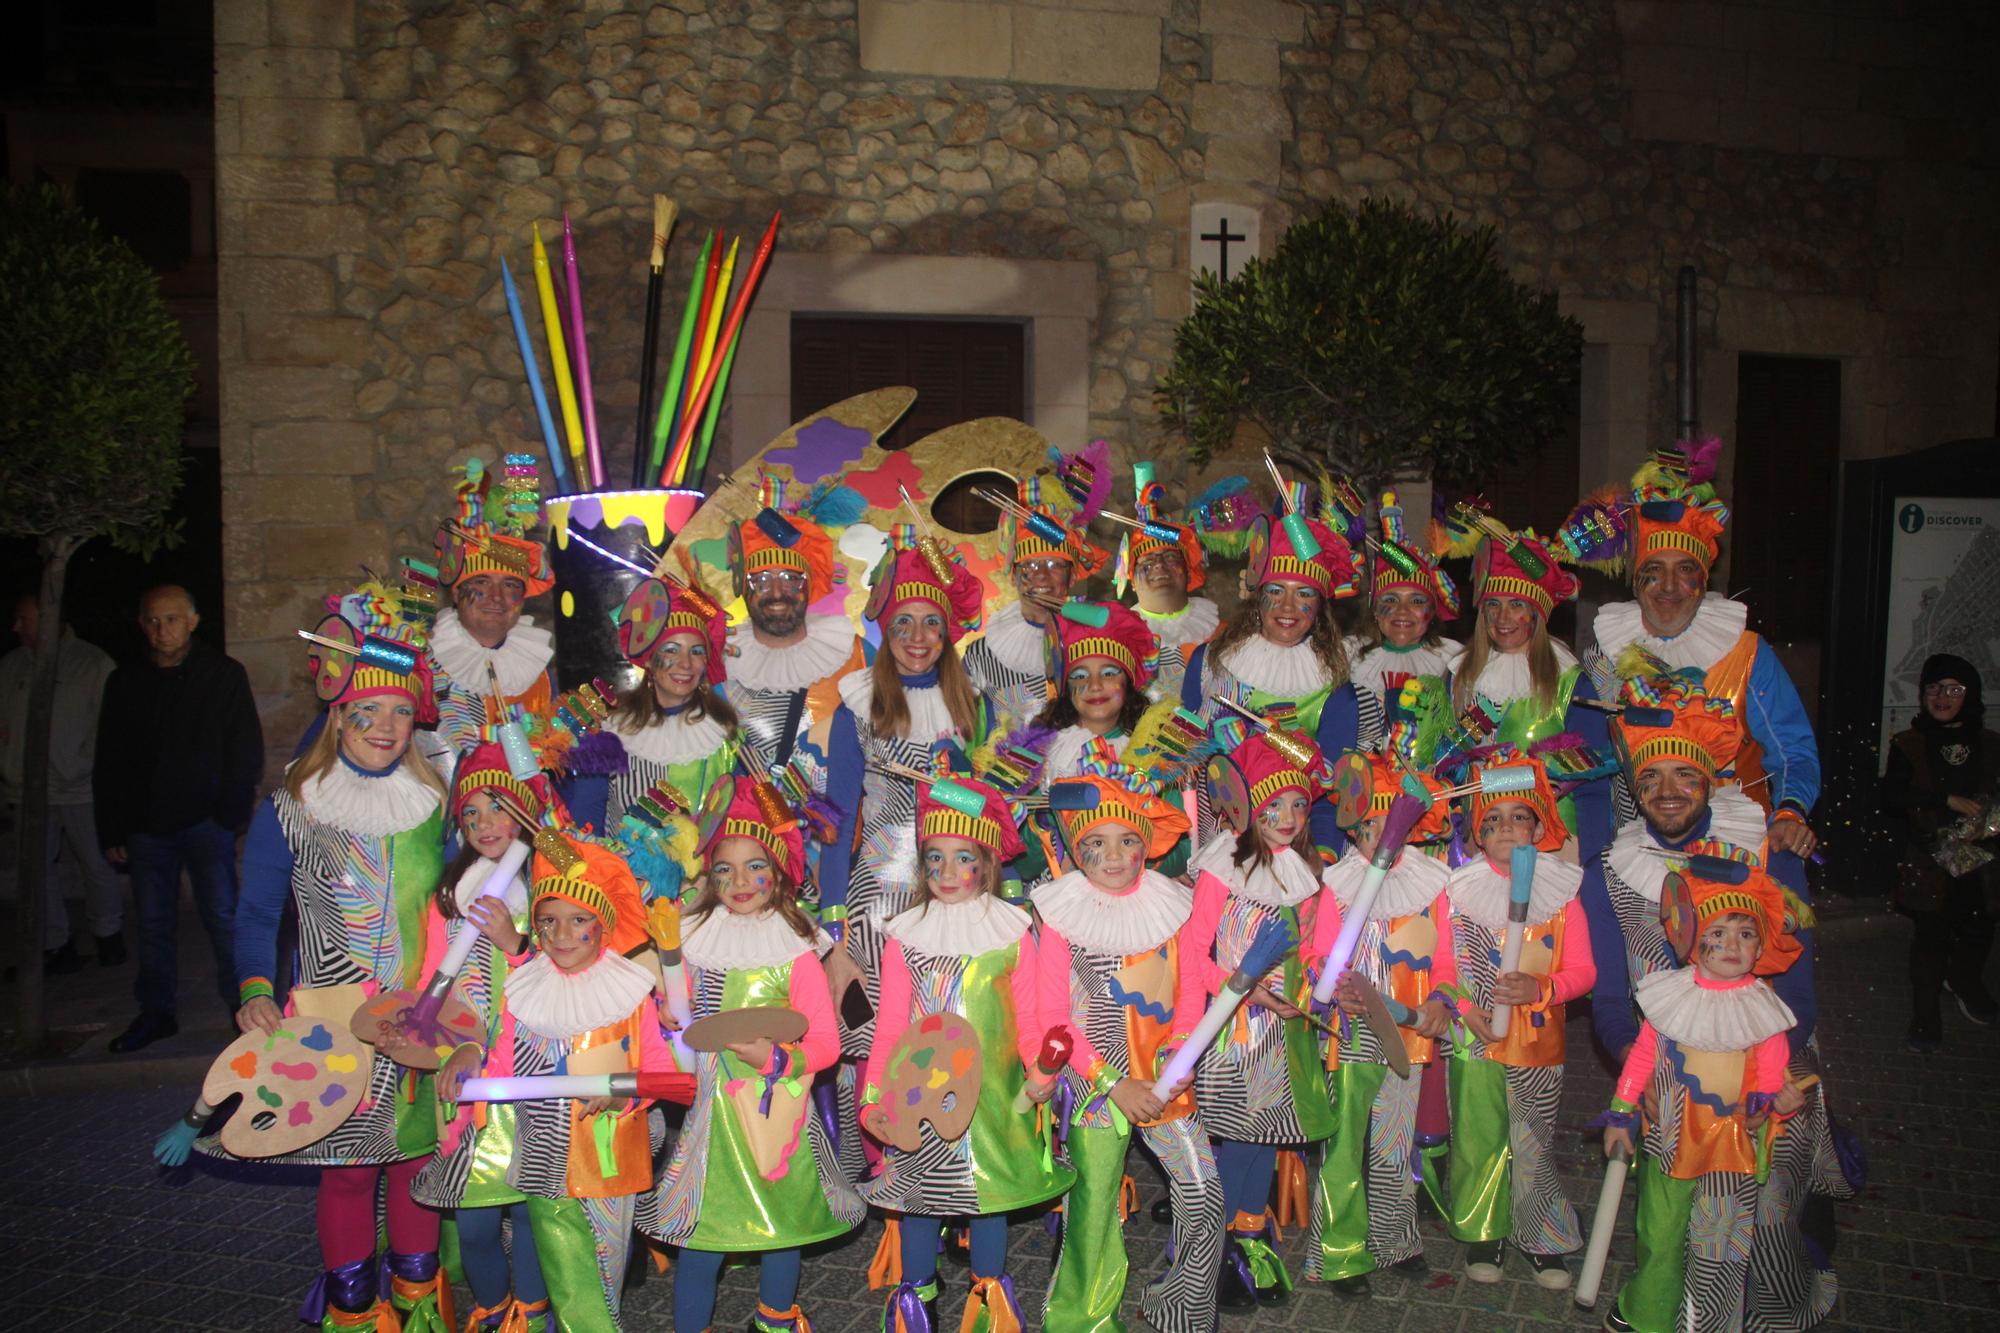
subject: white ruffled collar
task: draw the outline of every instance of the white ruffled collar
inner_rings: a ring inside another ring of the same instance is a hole
[[[1026,620],[1021,604],[1017,599],[989,616],[982,639],[998,661],[1008,669],[1017,673],[1041,677],[1045,669],[1045,629]]]
[[[774,908],[749,916],[738,914],[718,905],[693,921],[683,932],[682,949],[686,963],[706,971],[725,971],[779,966],[815,949],[816,940],[801,937]]]
[[[1534,689],[1528,652],[1522,651],[1513,653],[1490,653],[1475,686],[1476,692],[1496,704],[1505,705],[1533,695]],[[1564,644],[1552,638],[1550,642],[1560,671],[1566,671],[1577,664],[1576,655]],[[1468,650],[1462,646],[1448,659],[1447,670],[1456,674]]]
[[[570,1041],[591,1031],[629,1018],[652,991],[654,983],[650,970],[608,949],[581,973],[571,974],[560,971],[548,954],[540,954],[510,974],[504,988],[506,1007],[519,1025],[544,1038]]]
[[[1688,627],[1672,638],[1662,638],[1645,631],[1640,604],[1636,601],[1612,603],[1601,607],[1593,622],[1593,635],[1600,650],[1614,666],[1621,652],[1635,643],[1673,669],[1695,669],[1705,672],[1735,647],[1746,627],[1748,610],[1746,605],[1712,591],[1705,595]]]
[[[482,858],[470,864],[455,884],[454,897],[461,918],[484,886],[486,873],[495,864]],[[518,919],[526,913],[528,906],[528,888],[518,870],[509,881],[502,895],[509,912]]]
[[[1668,872],[1684,864],[1684,854],[1661,855],[1665,849],[1643,817],[1629,822],[1619,829],[1606,853],[1609,865],[1618,879],[1648,902],[1658,904]],[[1717,841],[1760,853],[1767,835],[1767,821],[1763,809],[1737,786],[1715,787],[1710,797],[1710,822],[1702,840]]]
[[[1257,634],[1235,646],[1217,663],[1231,676],[1251,688],[1278,699],[1295,700],[1311,695],[1331,683],[1331,676],[1314,651],[1310,638],[1290,646],[1279,646]]]
[[[909,908],[886,922],[884,932],[910,950],[937,957],[969,957],[991,952],[1016,942],[1029,928],[1033,919],[1025,910],[987,893],[963,901],[950,903],[933,901]]]
[[[960,738],[940,686],[911,687],[905,684],[903,692],[910,720],[906,738],[918,744],[928,746],[939,740]],[[863,736],[870,734],[870,713],[874,683],[871,669],[852,671],[839,679],[837,685],[842,701],[853,715]]]
[[[1431,857],[1412,847],[1404,847],[1377,894],[1370,915],[1375,921],[1413,915],[1429,907],[1444,890],[1450,871],[1441,859]],[[1369,866],[1369,858],[1361,854],[1358,848],[1351,846],[1345,854],[1323,872],[1322,879],[1344,911],[1351,906]]]
[[[510,698],[527,692],[545,673],[554,654],[552,634],[535,626],[531,616],[523,615],[498,648],[487,648],[471,636],[460,623],[456,610],[448,607],[438,613],[430,637],[430,651],[439,671],[456,687],[482,697],[489,690],[485,667],[492,662],[503,690]]]
[[[1163,648],[1203,643],[1213,636],[1220,622],[1220,607],[1207,597],[1193,596],[1181,611],[1169,613],[1151,613],[1138,606],[1134,608]]]
[[[1496,869],[1484,855],[1479,855],[1450,873],[1447,884],[1452,911],[1491,931],[1500,931],[1509,925],[1511,878],[1508,873]],[[1528,909],[1527,923],[1538,925],[1551,921],[1576,897],[1582,880],[1582,869],[1548,853],[1537,856]]]
[[[1081,871],[1069,871],[1035,888],[1030,896],[1041,917],[1073,943],[1097,953],[1131,956],[1157,948],[1173,938],[1187,921],[1194,901],[1191,888],[1148,868],[1132,889],[1121,895],[1108,894],[1090,882]]]
[[[379,838],[404,832],[422,825],[443,802],[440,793],[418,779],[410,765],[427,761],[410,750],[393,771],[379,776],[363,775],[338,756],[331,767],[304,785],[299,802],[309,817],[316,822],[362,837]]]
[[[1644,1016],[1661,1035],[1685,1047],[1708,1052],[1747,1052],[1768,1038],[1791,1029],[1798,1022],[1794,1013],[1761,978],[1726,988],[1701,985],[1692,966],[1651,973],[1638,981],[1635,994]]]
[[[1081,761],[1090,742],[1099,738],[1080,725],[1072,725],[1059,730],[1049,742],[1041,773],[1041,786],[1046,791],[1056,779],[1079,776],[1081,770]],[[1128,733],[1105,738],[1120,758],[1131,738]]]
[[[622,715],[613,715],[606,728],[617,735],[628,754],[661,765],[681,764],[704,759],[720,750],[729,740],[729,730],[710,716],[694,719],[682,714],[660,719],[649,725],[636,725]]]
[[[1269,907],[1297,907],[1312,898],[1320,889],[1320,882],[1296,851],[1291,846],[1279,849],[1268,864],[1252,864],[1247,872],[1235,859],[1236,836],[1225,832],[1202,845],[1188,865],[1189,874],[1209,873],[1229,888],[1230,896]]]
[[[856,638],[852,624],[845,616],[808,615],[805,636],[799,643],[781,648],[769,647],[758,641],[749,622],[731,627],[725,651],[729,679],[744,689],[768,692],[787,692],[809,687],[837,672],[853,654]]]
[[[1399,649],[1380,643],[1361,649],[1350,649],[1349,658],[1354,678],[1359,679],[1365,675],[1372,680],[1379,680],[1384,672],[1394,670],[1413,676],[1441,676],[1464,651],[1463,644],[1448,638],[1441,638],[1436,646],[1419,643],[1407,649]]]

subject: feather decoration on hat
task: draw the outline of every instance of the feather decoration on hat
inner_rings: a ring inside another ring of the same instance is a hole
[[[1430,535],[1430,549],[1441,558],[1455,557],[1464,558],[1473,556],[1483,535],[1480,529],[1467,520],[1460,511],[1458,503],[1448,500],[1441,488],[1433,491],[1433,507]],[[1474,497],[1463,502],[1472,508],[1485,509],[1483,498]]]
[[[1587,567],[1614,576],[1622,572],[1631,550],[1631,525],[1623,507],[1625,496],[1616,486],[1602,488],[1587,495],[1572,509],[1550,542],[1552,552],[1564,563]]]
[[[1037,785],[1050,743],[1058,730],[1029,723],[1004,732],[993,731],[985,743],[974,749],[969,758],[973,775],[1007,795],[1018,795],[1034,789]]]
[[[867,512],[868,502],[859,492],[841,482],[841,474],[835,474],[816,483],[801,499],[794,512],[811,520],[830,533],[834,533],[859,521]]]
[[[1335,478],[1322,466],[1317,471],[1319,505],[1318,516],[1346,541],[1352,551],[1359,553],[1365,549],[1368,532],[1368,506],[1357,487],[1347,477]]]
[[[1188,516],[1204,549],[1210,554],[1224,559],[1241,559],[1247,551],[1251,525],[1268,511],[1252,491],[1249,480],[1242,476],[1231,476],[1214,483],[1190,502]]]
[[[1107,441],[1098,438],[1078,452],[1064,453],[1050,445],[1048,456],[1064,489],[1077,506],[1077,513],[1071,521],[1074,526],[1086,526],[1098,516],[1109,496],[1111,485],[1110,448]]]
[[[648,905],[663,898],[679,899],[683,886],[699,873],[701,865],[697,851],[698,831],[685,815],[674,814],[660,827],[628,815],[621,819],[619,827],[608,834],[607,842],[625,858],[641,886]]]
[[[1179,720],[1180,706],[1177,699],[1166,699],[1148,706],[1134,727],[1119,763],[1134,779],[1156,794],[1182,786],[1195,765],[1205,762],[1215,743],[1198,724]]]
[[[1627,683],[1628,687],[1636,683],[1658,682],[1649,687],[1655,694],[1673,680],[1675,672],[1666,662],[1636,641],[1623,648],[1613,663],[1613,673],[1616,678]],[[1656,702],[1652,697],[1643,702]]]
[[[1688,481],[1696,485],[1711,484],[1717,472],[1722,442],[1719,436],[1711,434],[1693,442],[1683,441],[1677,442],[1685,456]]]

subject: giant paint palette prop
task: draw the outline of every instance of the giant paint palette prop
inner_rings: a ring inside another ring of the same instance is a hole
[[[1351,830],[1370,817],[1373,795],[1373,769],[1365,757],[1350,750],[1333,763],[1329,794],[1335,806],[1337,821],[1341,828]]]
[[[1691,960],[1696,942],[1698,918],[1693,893],[1684,876],[1679,871],[1670,871],[1663,881],[1659,907],[1661,924],[1666,941],[1675,956],[1683,960]]]
[[[436,1071],[461,1044],[482,1040],[478,1014],[454,996],[447,994],[435,1020],[420,1031],[412,1020],[412,1011],[422,992],[415,990],[382,991],[355,1008],[350,1019],[351,1035],[370,1046],[377,1046],[384,1030],[400,1032],[405,1040],[383,1052],[403,1067],[421,1071]]]
[[[941,1140],[956,1141],[967,1133],[977,1102],[983,1075],[979,1038],[971,1023],[955,1013],[930,1014],[905,1030],[890,1052],[885,1071],[882,1099],[869,1118],[869,1130],[885,1143],[905,1152],[916,1152],[922,1144],[920,1124],[928,1122]]]
[[[323,638],[352,647],[352,653],[327,649],[315,644],[309,651],[316,697],[322,702],[330,703],[339,697],[360,663],[361,634],[350,622],[335,613],[324,618],[315,628],[315,633]]]
[[[750,1006],[720,1012],[691,1024],[684,1033],[684,1041],[691,1049],[711,1053],[721,1052],[733,1044],[764,1038],[781,1045],[799,1040],[807,1031],[807,1021],[803,1013],[785,1006]]]
[[[1249,828],[1252,816],[1249,784],[1240,766],[1230,756],[1219,754],[1210,757],[1206,766],[1206,779],[1210,805],[1221,822],[1240,835]]]
[[[372,1070],[373,1054],[349,1033],[319,1018],[294,1017],[283,1020],[275,1033],[249,1032],[230,1044],[211,1065],[203,1083],[201,1101],[215,1107],[240,1094],[243,1103],[220,1130],[220,1145],[232,1156],[249,1159],[276,1157],[298,1151],[329,1135],[351,1115],[367,1090]]]

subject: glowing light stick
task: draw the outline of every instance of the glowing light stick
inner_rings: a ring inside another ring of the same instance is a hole
[[[1153,1086],[1153,1094],[1163,1102],[1169,1100],[1172,1090],[1192,1074],[1201,1056],[1235,1014],[1250,992],[1297,942],[1289,922],[1275,916],[1263,922],[1240,961],[1183,1046],[1176,1051]]]
[[[457,1101],[489,1103],[555,1099],[586,1100],[599,1097],[643,1098],[686,1103],[692,1098],[692,1076],[678,1072],[658,1072],[641,1070],[599,1075],[548,1075],[466,1078],[460,1090]]]
[[[1341,975],[1349,969],[1360,936],[1386,877],[1416,824],[1421,820],[1431,805],[1431,796],[1412,778],[1406,778],[1404,788],[1394,799],[1387,814],[1378,845],[1353,900],[1344,913],[1342,927],[1328,955],[1314,990],[1314,1002],[1323,1006],[1332,1001]]]
[[[1537,854],[1534,845],[1526,844],[1513,847],[1510,860],[1510,891],[1507,929],[1501,948],[1500,975],[1518,971],[1524,943]],[[1495,1004],[1490,1025],[1496,1039],[1503,1039],[1509,1030],[1513,1006]]]
[[[1575,1304],[1586,1309],[1594,1307],[1598,1297],[1618,1212],[1629,1170],[1630,1158],[1621,1143],[1607,1161],[1589,1236],[1574,1295]]]
[[[452,984],[463,968],[479,936],[478,928],[468,919],[461,919],[455,928],[444,955],[412,1007],[404,1030],[418,1032],[434,1024]],[[508,886],[527,860],[532,844],[517,838],[488,869],[475,899],[502,898]]]

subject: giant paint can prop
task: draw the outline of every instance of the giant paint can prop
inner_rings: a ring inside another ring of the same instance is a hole
[[[598,492],[552,497],[544,503],[552,565],[556,576],[555,663],[560,686],[568,690],[599,677],[612,683],[621,696],[637,684],[640,671],[627,663],[618,646],[613,617],[627,597],[704,502],[703,493],[679,488]]]

